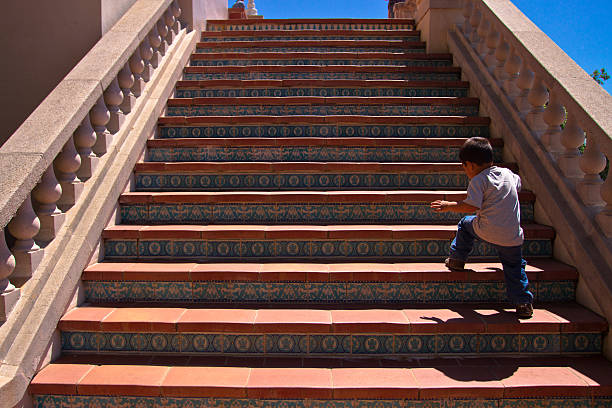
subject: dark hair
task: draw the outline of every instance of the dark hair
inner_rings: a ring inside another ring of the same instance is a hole
[[[486,138],[478,137],[472,137],[465,142],[461,148],[459,153],[459,157],[462,163],[469,161],[480,165],[491,163],[493,162],[493,150],[490,143]]]

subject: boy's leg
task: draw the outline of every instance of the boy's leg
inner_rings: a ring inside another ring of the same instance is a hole
[[[529,284],[525,269],[526,262],[522,257],[522,246],[508,247],[496,246],[499,257],[503,267],[508,296],[515,305],[530,304],[533,302],[533,295],[529,290]]]
[[[458,228],[456,236],[452,242],[450,248],[450,259],[464,262],[467,260],[468,256],[472,249],[474,241],[477,237],[472,226],[475,216],[464,216],[458,224]]]

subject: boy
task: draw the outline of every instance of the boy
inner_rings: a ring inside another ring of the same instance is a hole
[[[474,137],[467,140],[462,147],[459,154],[463,169],[470,180],[466,199],[461,202],[438,200],[431,203],[431,207],[434,211],[445,212],[476,213],[476,215],[466,216],[459,222],[457,234],[450,247],[450,257],[446,259],[445,264],[451,271],[463,271],[465,263],[476,239],[488,242],[496,249],[503,267],[508,296],[516,306],[516,312],[519,318],[530,318],[533,313],[533,295],[528,289],[528,281],[525,271],[526,262],[522,257],[523,230],[520,225],[520,206],[517,194],[521,187],[520,177],[508,169],[493,166],[493,149],[486,138]]]

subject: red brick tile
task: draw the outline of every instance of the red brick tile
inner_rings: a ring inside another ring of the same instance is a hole
[[[560,326],[561,322],[558,317],[544,309],[535,307],[532,319],[519,319],[515,313],[515,309],[493,308],[489,309],[483,308],[476,309],[475,312],[480,315],[486,326],[486,333],[560,333]]]
[[[602,317],[580,305],[573,303],[562,304],[551,305],[546,307],[561,323],[561,332],[593,332],[606,331],[608,327],[606,320]]]
[[[107,239],[137,239],[139,236],[139,231],[144,227],[136,225],[119,225],[106,228],[102,234],[102,238]]]
[[[98,307],[77,307],[65,314],[60,320],[58,324],[58,329],[66,331],[94,331],[99,330],[101,326],[101,322],[115,310],[114,308]]]
[[[177,320],[177,332],[190,332],[194,333],[203,332],[238,332],[242,333],[247,332],[252,332],[257,311],[248,309],[189,309]]]
[[[181,239],[185,240],[194,239],[201,239],[203,227],[196,225],[157,225],[153,226],[143,226],[139,235],[141,239]]]
[[[568,396],[583,397],[589,395],[589,388],[587,383],[572,370],[566,367],[525,367],[517,366],[515,371],[508,376],[500,379],[504,386],[504,398],[511,398],[540,397],[557,397]],[[491,371],[496,372],[507,370],[507,366],[502,366]],[[502,375],[506,376],[505,371]]]
[[[262,333],[283,333],[287,332],[294,333],[330,333],[332,321],[331,312],[324,310],[302,309],[261,309],[257,312],[254,331]]]
[[[331,314],[333,325],[333,331],[336,333],[356,333],[360,332],[373,333],[404,333],[410,331],[410,326],[407,318],[401,310],[371,309],[358,309],[356,310],[332,310]]]
[[[327,369],[309,368],[253,368],[247,386],[247,397],[252,398],[280,399],[289,398],[326,398],[328,399],[332,397],[332,385],[331,370]]]
[[[171,367],[162,384],[161,391],[163,396],[176,397],[219,397],[242,398],[246,397],[246,387],[251,368],[223,367]]]
[[[265,239],[265,226],[253,225],[211,225],[205,227],[203,231],[203,238],[206,239]]]
[[[141,366],[111,365],[95,366],[78,384],[77,389],[79,395],[107,395],[156,396],[161,396],[161,385],[170,367],[158,366]]]
[[[596,357],[588,357],[577,359],[573,359],[570,363],[569,369],[577,376],[583,380],[589,387],[590,394],[595,397],[602,396],[608,396],[612,395],[612,376],[609,374],[612,373],[612,363],[604,358],[598,356]],[[563,359],[567,362],[567,358]]]
[[[78,364],[50,364],[39,372],[32,380],[30,384],[29,390],[32,395],[43,394],[68,395],[75,395],[77,392],[77,385],[82,378],[86,376],[88,372],[94,368],[94,365]]]
[[[311,226],[298,225],[294,226],[269,226],[265,228],[265,239],[285,239],[310,240],[327,239],[329,227],[319,226]]]
[[[176,263],[170,262],[168,263],[136,263],[126,269],[124,275],[126,280],[140,280],[145,281],[149,280],[154,281],[188,281],[189,279],[191,269],[195,268],[196,263]]]
[[[504,384],[487,370],[483,370],[479,367],[475,368],[465,367],[453,367],[433,368],[425,367],[423,368],[415,368],[411,370],[420,389],[419,398],[424,399],[453,398],[501,398],[504,393]]]
[[[261,281],[281,281],[285,280],[290,281],[308,281],[309,276],[312,278],[322,274],[322,280],[327,281],[329,276],[329,265],[325,264],[295,263],[275,263],[271,264],[263,264],[261,271]]]
[[[363,238],[372,240],[377,239],[391,239],[392,235],[391,228],[386,226],[374,225],[341,225],[337,226],[327,226],[329,239],[343,239],[350,240]]]
[[[195,281],[200,280],[235,280],[258,281],[262,264],[238,263],[212,263],[210,264],[197,264],[191,272],[190,271],[191,280]]]
[[[333,397],[339,399],[419,399],[419,388],[412,373],[408,369],[390,368],[337,368],[332,370],[333,393]]]
[[[426,309],[404,309],[403,312],[410,323],[410,331],[413,333],[482,333],[486,329],[482,320],[469,306],[456,306],[451,309],[441,308],[436,309],[432,308]]]
[[[101,326],[102,330],[119,331],[133,331],[156,332],[176,332],[176,323],[185,312],[185,309],[177,308],[119,308],[114,311],[102,321]]]

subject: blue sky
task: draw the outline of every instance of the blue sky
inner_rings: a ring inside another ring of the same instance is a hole
[[[589,74],[602,67],[612,74],[612,6],[608,0],[512,0],[514,4],[548,35]],[[386,0],[255,0],[256,9],[267,18],[386,18]],[[612,94],[612,78],[605,85],[606,90]],[[230,6],[235,0],[229,0]]]

